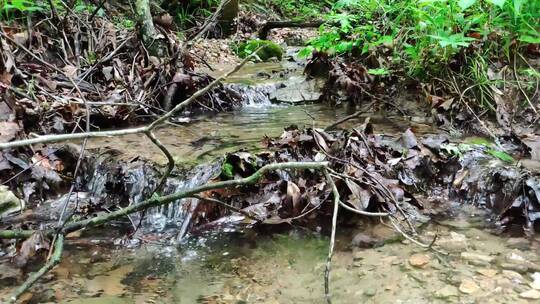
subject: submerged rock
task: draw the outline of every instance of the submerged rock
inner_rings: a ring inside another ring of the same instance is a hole
[[[322,88],[324,84],[319,80],[315,79],[311,80],[307,80],[303,78],[293,79],[283,84],[286,86],[275,91],[270,94],[270,99],[276,102],[291,103],[310,102],[314,102],[319,100],[322,95]]]
[[[461,258],[466,261],[467,261],[473,265],[481,266],[485,266],[490,264],[494,259],[494,257],[488,256],[473,252],[462,252],[461,254]]]
[[[540,291],[533,289],[526,291],[519,294],[520,297],[525,299],[534,300],[540,299]]]
[[[476,292],[480,290],[480,288],[476,283],[474,280],[467,278],[465,279],[463,279],[459,287],[459,291],[465,294],[471,294]]]

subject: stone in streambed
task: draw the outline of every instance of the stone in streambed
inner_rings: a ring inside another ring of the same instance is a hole
[[[322,87],[323,85],[321,81],[317,79],[308,80],[304,78],[301,79],[293,80],[284,83],[285,87],[278,89],[270,94],[270,99],[275,102],[290,103],[313,102],[318,101],[322,95]]]
[[[429,255],[423,254],[413,254],[409,259],[409,264],[412,266],[422,268],[428,265],[431,259]]]
[[[524,299],[532,300],[536,300],[540,299],[540,291],[534,289],[530,289],[532,290],[525,291],[519,294],[520,297]]]
[[[436,291],[434,295],[437,298],[443,299],[444,298],[455,297],[459,296],[459,294],[458,290],[455,286],[449,285],[447,285],[442,288]]]
[[[459,287],[459,291],[465,294],[471,294],[476,292],[480,290],[480,288],[472,279],[468,279],[469,278],[462,280],[462,281]]]
[[[473,252],[462,252],[461,254],[461,258],[466,261],[473,265],[480,266],[486,266],[490,264],[494,259],[494,257],[488,256]]]

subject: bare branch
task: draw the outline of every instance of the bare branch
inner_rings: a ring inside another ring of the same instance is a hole
[[[54,248],[55,246],[54,252],[51,258],[46,263],[43,267],[36,272],[30,275],[26,281],[19,287],[17,288],[6,302],[9,303],[15,303],[18,298],[25,292],[38,280],[60,262],[63,250],[64,240],[64,235],[59,235],[55,243]]]

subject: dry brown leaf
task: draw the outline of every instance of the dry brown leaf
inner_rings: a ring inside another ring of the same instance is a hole
[[[7,142],[15,138],[17,133],[20,131],[20,127],[17,123],[13,122],[2,121],[4,122],[0,122],[0,142]]]

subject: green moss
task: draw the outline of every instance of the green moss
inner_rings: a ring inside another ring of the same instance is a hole
[[[268,61],[269,59],[274,57],[281,60],[283,55],[283,49],[277,44],[271,41],[265,40],[251,40],[240,44],[237,51],[239,57],[244,58],[248,56],[258,49],[257,54],[260,60],[264,61]]]

